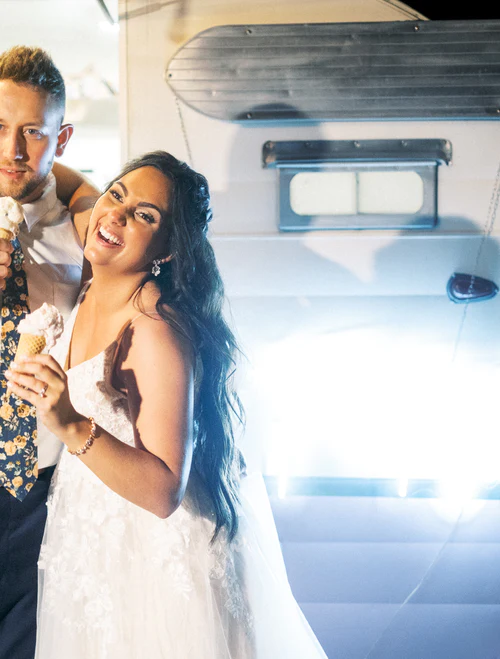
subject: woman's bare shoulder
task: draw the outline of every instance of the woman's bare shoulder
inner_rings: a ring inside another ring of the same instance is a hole
[[[193,360],[193,348],[191,343],[176,320],[174,315],[171,316],[171,322],[159,315],[157,311],[145,311],[134,317],[126,329],[122,342],[122,360],[124,366],[142,365],[147,364],[154,365],[161,362],[168,362],[171,369],[176,363],[180,365],[186,363],[191,364]]]

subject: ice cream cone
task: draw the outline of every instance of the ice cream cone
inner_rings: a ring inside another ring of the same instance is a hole
[[[46,344],[46,340],[44,336],[22,333],[20,337],[14,361],[18,363],[21,357],[39,354],[42,352]],[[9,403],[11,394],[8,394],[7,403]]]
[[[18,361],[21,356],[39,354],[44,349],[50,351],[63,331],[63,319],[60,313],[55,306],[44,303],[40,308],[21,319],[18,324],[17,330],[20,335],[15,361]]]
[[[18,362],[21,357],[39,354],[42,352],[46,344],[46,340],[43,335],[21,334],[20,337],[14,361]]]
[[[11,240],[17,236],[19,232],[20,226],[24,219],[24,212],[21,204],[13,198],[2,196],[0,199],[0,238],[4,239]]]
[[[14,234],[6,229],[2,228],[0,228],[0,239],[4,239],[9,241],[13,240],[14,236]]]

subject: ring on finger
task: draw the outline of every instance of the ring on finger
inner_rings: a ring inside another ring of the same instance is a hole
[[[48,384],[44,384],[43,388],[41,389],[39,393],[38,392],[39,397],[44,398],[46,397],[46,393],[48,389]]]

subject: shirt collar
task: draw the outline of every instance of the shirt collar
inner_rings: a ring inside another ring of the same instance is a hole
[[[27,227],[30,232],[35,225],[42,220],[59,206],[61,206],[56,193],[56,180],[52,172],[50,172],[41,196],[33,202],[22,204]]]

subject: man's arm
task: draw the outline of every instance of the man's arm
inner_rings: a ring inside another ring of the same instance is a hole
[[[56,179],[56,187],[57,195],[61,202],[68,207],[78,234],[83,245],[85,244],[86,236],[91,210],[101,193],[84,175],[79,172],[59,163],[54,163],[52,171]]]
[[[69,168],[59,163],[54,163],[52,170],[56,178],[56,190],[58,197],[64,205],[66,205],[71,213],[74,224],[82,245],[85,245],[88,225],[92,207],[100,195],[100,191],[79,172]],[[5,289],[7,277],[11,276],[11,254],[13,250],[11,243],[5,240],[0,240],[0,291]],[[84,259],[82,281],[86,281],[91,275],[89,263]]]

